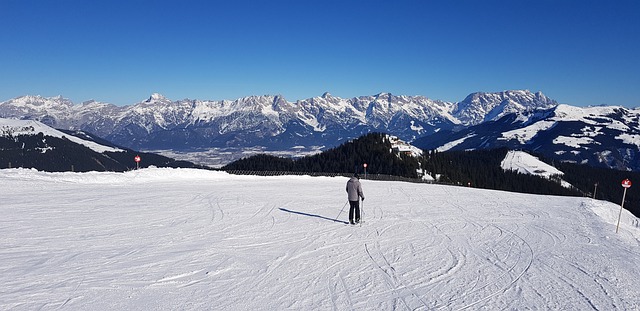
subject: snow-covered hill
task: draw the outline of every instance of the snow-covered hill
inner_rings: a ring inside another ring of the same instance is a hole
[[[0,118],[0,168],[10,168],[15,167],[34,168],[45,171],[122,171],[135,168],[139,165],[143,167],[151,166],[168,167],[199,167],[192,163],[184,161],[176,161],[171,158],[149,153],[142,153],[129,149],[120,148],[96,136],[80,131],[57,130],[35,120],[20,120]],[[135,163],[136,156],[142,156],[143,162]]]
[[[149,169],[120,173],[49,173],[14,169],[0,171],[0,187],[4,194],[0,210],[0,310],[67,309],[82,310],[181,309],[252,310],[454,310],[466,309],[509,310],[638,310],[640,306],[637,290],[640,285],[640,231],[638,219],[623,210],[620,233],[614,233],[619,205],[583,198],[530,195],[448,186],[362,180],[365,195],[363,227],[346,225],[344,178],[292,176],[270,177],[235,176],[220,172],[180,169]]]
[[[624,170],[640,170],[640,109],[630,109],[618,106],[592,107],[583,108],[566,105],[559,105],[550,109],[508,115],[496,121],[482,123],[456,132],[443,132],[422,138],[414,142],[418,147],[429,149],[446,150],[462,150],[506,147],[512,149],[522,149],[538,153],[557,160]]]
[[[565,174],[553,166],[542,161],[538,158],[523,151],[508,151],[504,159],[501,163],[501,169],[513,171],[523,174],[534,175],[549,179],[558,178],[559,182],[565,187],[570,188],[573,186],[560,178]]]
[[[21,135],[36,135],[41,133],[45,136],[63,138],[77,144],[85,146],[98,153],[107,152],[123,152],[124,150],[115,147],[103,145],[91,140],[87,140],[71,135],[66,134],[60,131],[43,124],[40,122],[32,120],[20,120],[0,118],[0,137],[15,137]]]

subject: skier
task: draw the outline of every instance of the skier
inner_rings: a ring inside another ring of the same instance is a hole
[[[346,186],[346,190],[348,194],[348,198],[350,206],[349,217],[350,224],[360,223],[360,215],[359,198],[365,199],[359,179],[359,175],[356,173],[353,177],[349,179]]]

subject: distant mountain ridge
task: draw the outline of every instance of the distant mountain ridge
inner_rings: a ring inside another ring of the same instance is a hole
[[[630,109],[618,106],[590,107],[583,108],[566,105],[560,105],[550,108],[516,114],[509,114],[498,120],[482,123],[456,131],[444,131],[418,139],[413,142],[417,147],[442,151],[449,150],[459,150],[505,148],[527,150],[541,154],[551,159],[568,162],[624,170],[640,170],[640,109]]]
[[[460,102],[448,102],[430,99],[423,96],[392,95],[388,93],[350,98],[339,98],[327,93],[320,96],[294,102],[290,102],[280,95],[251,96],[238,99],[217,101],[188,99],[173,101],[159,94],[153,94],[146,100],[130,106],[120,106],[92,101],[76,104],[61,97],[24,96],[0,103],[0,117],[37,120],[55,128],[88,131],[122,146],[149,150],[160,149],[187,150],[203,148],[261,146],[275,151],[302,146],[321,146],[332,147],[343,141],[371,132],[387,132],[408,141],[441,131],[458,129],[497,119],[507,114],[518,113],[556,106],[556,102],[539,93],[523,90],[492,93],[473,93]]]

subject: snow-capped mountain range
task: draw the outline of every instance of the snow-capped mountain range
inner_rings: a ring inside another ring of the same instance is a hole
[[[0,103],[0,118],[34,119],[56,128],[87,131],[126,147],[146,149],[170,149],[177,150],[219,147],[263,146],[270,149],[279,150],[299,146],[334,146],[347,139],[354,138],[371,131],[388,132],[408,141],[443,130],[449,130],[462,126],[469,126],[496,119],[510,113],[552,107],[558,104],[541,93],[532,93],[528,91],[506,91],[498,93],[473,93],[461,102],[456,103],[434,100],[421,96],[398,96],[387,93],[343,99],[325,92],[322,96],[291,102],[279,95],[273,96],[250,96],[231,101],[185,100],[172,101],[159,94],[154,94],[146,100],[130,106],[120,106],[92,101],[76,104],[61,97],[24,96]]]
[[[559,104],[539,92],[535,93],[524,90],[490,93],[472,93],[459,103],[433,100],[423,96],[394,95],[387,93],[349,98],[336,97],[326,93],[321,96],[290,102],[280,95],[251,96],[232,100],[171,100],[159,94],[153,94],[146,100],[129,106],[120,106],[92,101],[76,104],[62,97],[23,96],[0,103],[0,117],[37,120],[55,128],[90,132],[118,145],[133,149],[182,151],[205,150],[212,148],[262,148],[261,150],[292,150],[329,148],[369,132],[386,132],[422,148],[445,150],[505,147],[529,150],[562,160],[626,169],[640,169],[640,160],[637,156],[640,145],[639,110],[613,106],[582,108]]]

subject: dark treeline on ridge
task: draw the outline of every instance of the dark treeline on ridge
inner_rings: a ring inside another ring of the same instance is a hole
[[[257,155],[239,160],[229,164],[221,169],[226,170],[278,171],[304,172],[343,173],[363,173],[364,169],[363,164],[367,164],[367,173],[401,176],[411,178],[418,178],[417,170],[419,166],[418,159],[402,154],[395,154],[391,152],[392,145],[386,138],[387,134],[371,133],[318,154],[297,159],[293,159],[264,155]]]
[[[501,163],[509,149],[493,149],[491,150],[457,151],[443,152],[430,152],[425,155],[425,170],[440,176],[439,181],[448,183],[481,188],[537,194],[571,195],[578,196],[582,195],[580,191],[563,187],[558,182],[538,176],[519,173],[512,171],[506,171],[501,168]]]
[[[622,180],[627,179],[638,182],[638,186],[630,188],[627,192],[625,208],[640,218],[640,173],[593,167],[592,166],[549,160],[540,155],[534,155],[542,161],[555,167],[565,174],[561,176],[555,176],[550,180],[542,177],[503,170],[501,164],[509,149],[494,149],[490,150],[457,151],[439,152],[426,152],[423,166],[428,173],[441,175],[438,181],[481,188],[547,195],[561,195],[594,197],[598,199],[621,204],[623,192],[621,185]],[[560,178],[572,185],[573,189],[566,188],[560,185]]]
[[[630,211],[639,218],[640,216],[640,172],[623,171],[611,169],[597,168],[585,165],[580,165],[571,163],[555,162],[553,165],[566,174],[562,178],[584,192],[590,197],[594,197],[595,191],[595,198],[612,202],[621,205],[624,189],[621,184],[624,179],[628,179],[632,181],[632,187],[627,190],[624,208]]]

